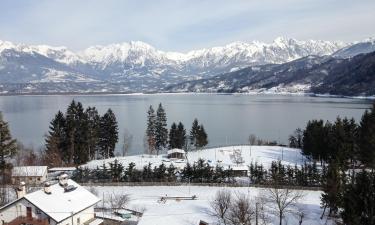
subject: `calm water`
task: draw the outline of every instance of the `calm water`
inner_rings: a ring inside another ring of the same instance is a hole
[[[68,104],[74,99],[83,103],[85,107],[96,106],[102,115],[108,108],[112,108],[116,115],[119,123],[120,139],[116,149],[122,148],[122,133],[126,129],[134,136],[133,140],[132,153],[143,152],[143,139],[145,131],[146,117],[146,111],[151,103],[156,109],[158,102],[162,103],[166,110],[169,125],[174,121],[180,121],[189,129],[194,118],[198,118],[204,125],[209,137],[209,146],[246,143],[249,134],[255,134],[259,137],[269,140],[277,140],[286,143],[289,135],[298,127],[303,127],[309,119],[315,119],[334,120],[337,116],[346,117],[353,117],[358,120],[366,108],[370,107],[371,101],[359,99],[327,98],[299,96],[261,95],[251,95],[185,94],[169,94],[167,95],[106,95],[84,96],[0,96],[0,109],[3,113],[5,118],[10,124],[12,135],[25,144],[39,149],[44,143],[44,136],[48,130],[49,123],[59,109],[65,111]]]

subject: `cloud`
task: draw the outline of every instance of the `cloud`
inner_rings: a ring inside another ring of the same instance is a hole
[[[155,0],[151,1],[143,0],[132,1],[126,0],[108,0],[104,1],[94,0],[63,0],[50,1],[46,0],[24,1],[5,0],[0,3],[0,7],[7,10],[0,15],[0,39],[35,44],[65,45],[76,50],[82,49],[91,45],[138,40],[145,41],[158,48],[168,50],[186,51],[191,49],[225,44],[234,41],[247,41],[254,40],[269,41],[278,36],[285,36],[303,39],[324,39],[350,41],[363,39],[373,35],[372,27],[375,20],[375,15],[372,11],[375,7],[375,2],[371,0],[354,1],[344,0],[265,0],[261,1],[249,0]]]

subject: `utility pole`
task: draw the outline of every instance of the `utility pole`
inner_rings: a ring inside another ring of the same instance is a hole
[[[256,203],[256,225],[258,225],[258,207],[259,203],[257,201]]]

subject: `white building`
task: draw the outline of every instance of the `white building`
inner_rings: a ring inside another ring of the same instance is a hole
[[[45,187],[41,190],[26,194],[25,184],[22,182],[20,186],[17,190],[18,199],[0,208],[0,220],[2,224],[15,225],[23,224],[40,225],[94,225],[100,225],[103,221],[95,218],[94,206],[101,200],[84,188],[72,180],[68,179],[67,176],[62,175],[59,180],[59,182],[53,185],[46,183]]]
[[[185,159],[186,157],[186,153],[183,149],[179,149],[175,148],[175,149],[168,150],[167,153],[168,158],[175,159]]]
[[[20,182],[24,182],[27,184],[40,184],[46,181],[47,179],[47,172],[48,174],[47,166],[20,166],[18,167],[14,167],[13,166],[11,179],[13,184],[20,184]]]

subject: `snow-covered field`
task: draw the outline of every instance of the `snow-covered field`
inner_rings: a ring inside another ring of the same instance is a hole
[[[82,166],[92,169],[97,169],[95,168],[100,167],[105,163],[107,165],[117,159],[119,163],[123,164],[125,166],[132,162],[135,163],[137,168],[141,169],[150,162],[153,166],[157,166],[163,163],[167,166],[171,164],[179,168],[184,168],[187,162],[192,163],[196,162],[201,158],[207,160],[212,166],[216,166],[218,164],[226,168],[230,167],[235,168],[238,166],[248,166],[251,162],[255,163],[255,162],[263,164],[266,168],[270,166],[271,162],[279,160],[286,165],[301,165],[305,159],[301,154],[301,150],[291,148],[275,146],[252,146],[244,145],[242,146],[232,146],[216,148],[210,148],[197,151],[188,152],[187,155],[186,160],[169,160],[166,156],[166,154],[162,154],[158,156],[145,154],[139,155],[121,157],[117,157],[101,160],[93,160]],[[243,163],[238,165],[233,158],[234,154],[239,155],[243,158]]]
[[[198,225],[199,221],[203,220],[210,223],[217,221],[210,213],[211,212],[210,203],[218,190],[223,189],[223,187],[189,186],[141,186],[131,187],[127,186],[115,187],[106,186],[104,187],[94,187],[100,197],[108,198],[112,193],[123,194],[129,194],[131,199],[130,205],[128,207],[134,209],[145,209],[144,215],[140,219],[138,225]],[[322,210],[320,207],[320,201],[321,191],[304,191],[304,196],[299,203],[298,207],[303,209],[306,214],[302,224],[309,225],[315,225],[332,224],[329,222],[327,224],[325,219],[321,220],[320,217]],[[257,188],[232,187],[226,187],[234,194],[242,193],[249,196],[255,207],[256,197],[265,189]],[[158,202],[162,196],[175,197],[187,197],[193,195],[197,196],[197,200],[179,200],[171,199],[163,203]],[[299,223],[292,213],[286,215],[284,224],[294,225]],[[269,224],[277,224],[277,219],[272,213],[268,212],[269,220]]]

